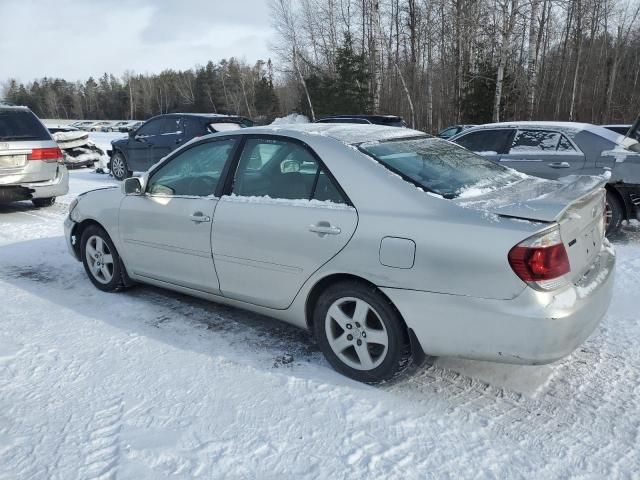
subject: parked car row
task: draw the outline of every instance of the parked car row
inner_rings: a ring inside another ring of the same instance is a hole
[[[127,120],[125,121],[78,121],[70,124],[70,126],[79,130],[82,130],[94,132],[126,132],[138,127],[144,122],[136,120]]]

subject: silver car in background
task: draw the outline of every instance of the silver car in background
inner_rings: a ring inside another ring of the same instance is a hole
[[[136,282],[147,283],[264,314],[312,331],[323,353],[335,369],[352,378],[370,383],[391,379],[411,363],[429,354],[528,364],[548,363],[569,354],[591,334],[605,313],[611,298],[615,256],[604,236],[604,177],[580,177],[564,183],[530,177],[496,164],[451,143],[408,129],[363,125],[313,124],[250,128],[199,137],[171,153],[140,178],[127,178],[120,188],[107,188],[80,195],[72,204],[64,227],[71,255],[82,262],[92,283],[103,291],[122,290]]]
[[[607,234],[613,234],[619,229],[623,220],[640,219],[640,145],[636,139],[633,129],[626,129],[631,135],[627,137],[603,127],[584,123],[564,122],[509,122],[481,125],[461,132],[450,140],[505,166],[518,170],[527,174],[555,180],[569,175],[599,175],[606,171],[611,172],[606,186],[607,192]]]
[[[56,197],[64,195],[68,192],[68,172],[62,163],[63,154],[47,129],[34,114],[26,107],[5,106],[0,103],[0,202],[10,202],[22,200],[31,200],[35,206],[42,207],[52,205]]]

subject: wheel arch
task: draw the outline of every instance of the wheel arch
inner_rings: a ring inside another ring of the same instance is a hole
[[[336,283],[350,281],[362,284],[376,290],[389,304],[397,314],[402,323],[402,327],[406,334],[410,344],[410,348],[414,363],[421,363],[426,357],[424,352],[413,330],[409,328],[400,311],[389,297],[373,283],[366,279],[356,275],[343,273],[335,273],[326,276],[317,281],[309,291],[306,298],[305,307],[305,319],[306,325],[309,331],[313,331],[313,313],[316,305],[322,293],[330,286]]]

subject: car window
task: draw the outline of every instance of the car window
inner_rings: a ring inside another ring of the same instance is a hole
[[[0,140],[10,141],[8,140],[42,141],[51,140],[50,134],[33,113],[27,110],[14,110],[8,109],[6,110],[0,110]]]
[[[283,140],[267,139],[249,139],[246,143],[237,168],[232,191],[234,195],[250,197],[254,196],[278,199],[314,199],[339,203],[346,203],[339,189],[327,173],[323,169],[309,150],[300,144]]]
[[[159,118],[155,119],[149,121],[144,124],[137,130],[136,135],[139,136],[146,136],[159,135],[162,131],[163,123],[163,119]]]
[[[160,134],[177,134],[181,133],[181,122],[180,117],[169,116],[162,119],[161,130]]]
[[[508,129],[486,130],[484,129],[468,133],[455,140],[456,143],[474,152],[483,153],[491,153],[496,154],[504,152],[506,145],[514,130]]]
[[[197,145],[182,152],[153,173],[147,188],[147,193],[154,195],[185,196],[209,196],[214,194],[225,164],[229,159],[236,141],[234,138]]]
[[[576,152],[575,148],[567,138],[563,135],[561,135],[560,138],[558,145],[557,151],[562,152]]]
[[[360,144],[360,150],[372,157],[387,168],[417,186],[448,198],[454,198],[467,188],[480,184],[487,188],[500,186],[520,180],[522,175],[442,139],[429,137],[403,140],[382,141]]]
[[[557,132],[542,130],[519,130],[516,135],[511,146],[510,153],[516,153],[533,151],[538,152],[545,151],[549,152],[556,151],[557,149],[561,134]]]
[[[443,138],[447,139],[453,136],[457,133],[458,133],[458,127],[451,127],[442,131],[437,135]]]

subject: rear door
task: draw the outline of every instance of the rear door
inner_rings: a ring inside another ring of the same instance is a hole
[[[481,129],[469,132],[458,137],[454,142],[466,148],[495,162],[500,161],[500,155],[507,151],[516,129],[504,128],[500,129]]]
[[[220,139],[191,147],[181,152],[151,174],[143,195],[127,195],[121,203],[119,218],[120,234],[124,247],[124,255],[129,269],[137,275],[209,293],[219,293],[219,284],[213,262],[211,248],[211,228],[214,211],[218,202],[215,194],[224,166],[233,154],[237,139]]]
[[[347,198],[316,155],[306,145],[284,137],[270,136],[252,136],[247,139],[234,176],[231,195],[221,197],[215,212],[212,239],[214,259],[221,284],[222,293],[228,297],[271,308],[284,309],[288,307],[305,281],[344,247],[354,233],[357,223],[357,211],[348,204]]]
[[[559,132],[550,130],[535,130],[519,129],[514,138],[508,153],[500,156],[500,163],[530,175],[551,179],[555,179],[569,175],[578,174],[583,170],[585,162],[585,156],[574,143],[569,140],[565,135]]]

